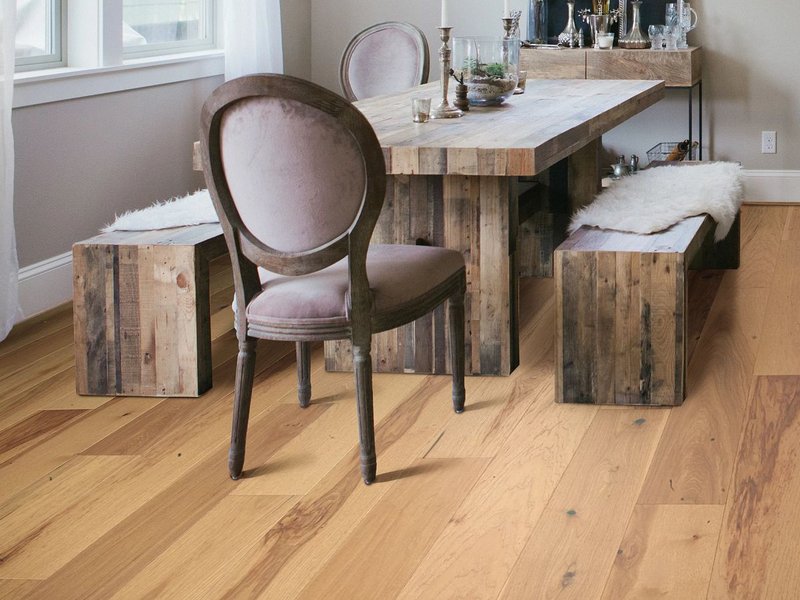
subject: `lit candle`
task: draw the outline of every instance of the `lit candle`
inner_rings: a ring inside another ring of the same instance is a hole
[[[442,0],[441,5],[441,27],[449,27],[449,20],[448,7],[447,0]]]
[[[510,0],[504,0],[504,18],[509,18],[511,17],[510,6]]]

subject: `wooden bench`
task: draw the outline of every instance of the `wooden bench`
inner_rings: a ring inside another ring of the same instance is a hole
[[[687,318],[687,268],[737,268],[739,261],[739,220],[738,216],[726,239],[715,244],[713,238],[715,223],[709,216],[696,216],[684,220],[662,233],[643,235],[582,227],[556,249],[554,259],[556,306],[556,401],[561,402],[608,404],[680,405],[685,397]]]
[[[211,387],[211,347],[208,262],[227,252],[221,228],[217,223],[172,229],[134,232],[119,231],[100,235],[73,245],[74,323],[77,393],[85,395],[179,396],[196,397]]]

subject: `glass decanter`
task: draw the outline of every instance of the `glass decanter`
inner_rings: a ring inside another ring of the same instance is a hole
[[[632,8],[632,24],[629,33],[618,42],[619,47],[630,49],[645,49],[650,47],[651,43],[648,36],[641,31],[641,27],[640,8],[643,0],[632,0],[631,4]]]
[[[575,10],[575,0],[567,0],[568,14],[567,24],[566,24],[565,28],[558,37],[558,43],[563,46],[574,47],[578,46],[578,30],[576,26],[574,18]]]

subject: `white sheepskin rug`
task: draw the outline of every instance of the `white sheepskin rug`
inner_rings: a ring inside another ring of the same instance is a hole
[[[105,233],[118,230],[129,231],[136,231],[172,228],[207,223],[215,223],[219,221],[207,189],[203,189],[186,196],[158,202],[151,206],[141,210],[129,211],[116,217],[114,222],[101,230]]]
[[[719,162],[714,163],[680,166],[664,166],[643,170],[613,183],[611,187],[600,193],[594,202],[578,211],[573,217],[569,229],[570,234],[584,225],[643,234],[661,231],[688,217],[705,213],[709,214],[717,223],[715,238],[718,242],[726,236],[739,210],[743,196],[742,168],[736,163]]]

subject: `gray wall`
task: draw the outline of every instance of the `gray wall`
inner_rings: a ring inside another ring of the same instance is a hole
[[[312,64],[311,55],[312,34],[311,17],[311,0],[281,0],[284,59],[284,69],[286,73],[307,79],[311,77],[311,68]]]
[[[705,60],[704,76],[706,157],[741,161],[746,169],[800,169],[800,72],[796,64],[797,52],[790,49],[789,41],[797,37],[795,19],[796,0],[777,0],[773,2],[753,2],[749,0],[695,0],[692,4],[700,16],[699,27],[690,34],[690,43],[703,45]],[[333,90],[338,90],[338,62],[344,47],[352,36],[365,27],[383,20],[405,20],[416,24],[426,33],[432,52],[432,79],[439,78],[436,72],[438,41],[436,27],[439,23],[439,2],[428,0],[379,0],[369,3],[358,0],[312,0],[312,78]],[[666,100],[607,135],[604,140],[610,154],[635,152],[641,155],[658,141],[673,141],[686,138],[686,92],[669,92]],[[450,0],[454,35],[500,35],[500,19],[503,3],[499,0]],[[760,153],[761,130],[778,130],[778,155],[764,155]],[[511,0],[511,6],[527,13],[525,0]]]
[[[116,213],[146,206],[158,199],[164,199],[203,187],[202,176],[192,171],[192,143],[198,137],[200,106],[222,77],[204,79],[15,109],[13,114],[16,160],[15,185],[15,216],[20,264],[24,266],[67,252],[74,242],[95,235],[100,227],[112,221]]]

